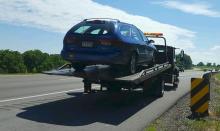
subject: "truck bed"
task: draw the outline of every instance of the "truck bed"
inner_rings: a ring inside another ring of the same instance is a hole
[[[72,65],[65,65],[70,67],[68,68],[64,68],[65,66],[64,67],[57,70],[47,71],[43,72],[44,74],[55,75],[72,76],[81,78],[86,79],[88,79],[92,81],[103,81],[107,82],[107,81],[111,82],[112,81],[117,82],[115,81],[122,82],[127,82],[131,83],[138,84],[167,70],[170,68],[171,68],[171,64],[170,64],[168,62],[161,64],[157,64],[153,67],[151,68],[145,69],[135,74],[131,75],[125,75],[120,73],[120,71],[113,71],[110,66],[104,65],[98,65],[90,66],[86,67],[83,71],[76,71],[70,66]]]

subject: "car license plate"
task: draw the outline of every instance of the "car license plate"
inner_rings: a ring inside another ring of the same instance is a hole
[[[91,47],[89,48],[93,47],[93,42],[87,41],[83,41],[82,43],[82,47]]]

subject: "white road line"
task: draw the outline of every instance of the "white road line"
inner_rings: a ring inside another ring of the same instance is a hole
[[[23,97],[17,98],[8,99],[4,100],[0,100],[0,103],[9,102],[14,101],[27,99],[40,97],[45,96],[53,95],[58,94],[66,93],[74,91],[79,91],[84,89],[82,88],[78,88],[80,89],[75,89],[63,91],[49,93],[36,95]]]
[[[59,94],[66,93],[70,92],[83,90],[85,88],[77,88],[79,89],[74,89],[70,90],[60,91],[49,93],[42,94],[30,96],[23,97],[17,98],[8,99],[4,100],[0,100],[0,103],[9,102],[14,101],[27,99],[40,97],[45,96],[54,95]],[[96,88],[101,86],[92,86],[92,88]]]

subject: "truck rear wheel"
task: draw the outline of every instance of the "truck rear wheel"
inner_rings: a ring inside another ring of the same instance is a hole
[[[154,86],[156,88],[155,91],[155,96],[158,97],[162,97],[164,94],[165,83],[163,79],[161,78],[159,78],[159,79],[155,81]]]
[[[91,93],[92,89],[92,83],[91,83],[86,79],[83,80],[84,84],[84,93]]]

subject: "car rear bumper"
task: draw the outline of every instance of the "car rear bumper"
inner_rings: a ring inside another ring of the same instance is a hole
[[[97,54],[89,53],[82,53],[69,51],[63,50],[61,52],[62,59],[63,58],[68,61],[72,63],[82,63],[87,65],[98,64],[115,65],[124,65],[128,63],[129,59],[129,54],[125,52],[123,53],[118,52],[112,53]]]

